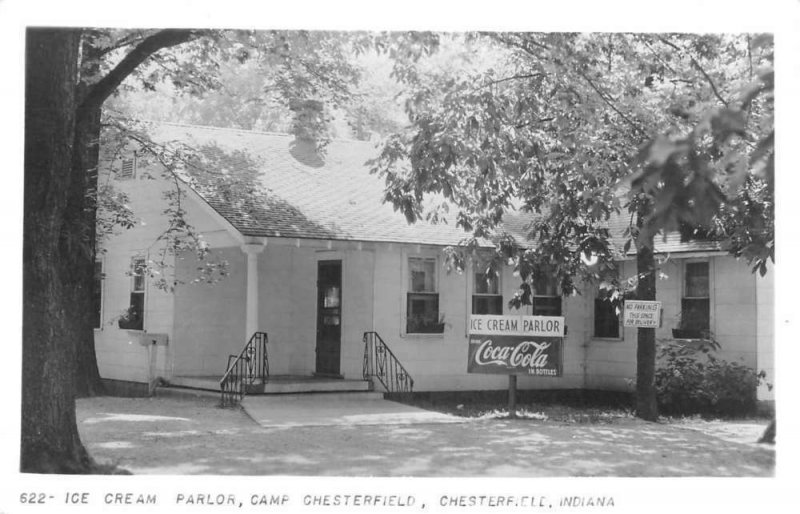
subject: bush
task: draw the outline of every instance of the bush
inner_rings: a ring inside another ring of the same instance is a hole
[[[756,405],[756,391],[760,380],[764,378],[764,372],[758,373],[753,369],[735,362],[730,362],[717,358],[714,353],[720,345],[712,339],[685,344],[672,341],[663,345],[659,352],[659,362],[655,376],[656,393],[660,411],[668,415],[685,415],[692,414],[734,416],[754,414]]]

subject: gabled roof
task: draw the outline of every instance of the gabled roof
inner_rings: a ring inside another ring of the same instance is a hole
[[[384,179],[370,173],[367,161],[375,157],[378,151],[373,143],[338,139],[331,141],[321,157],[310,143],[296,141],[292,135],[165,123],[159,123],[153,127],[151,136],[163,143],[174,141],[199,149],[216,168],[210,172],[247,176],[258,183],[267,194],[254,204],[238,196],[195,184],[195,189],[202,198],[244,235],[255,236],[407,243],[437,245],[456,245],[469,235],[452,224],[433,224],[423,221],[410,225],[403,215],[384,201]],[[656,239],[657,253],[676,252],[719,251],[715,242],[682,242],[676,232]],[[509,212],[505,217],[504,230],[524,245],[529,226],[534,217],[533,213]],[[624,242],[623,234],[628,222],[627,216],[618,216],[611,219],[609,226],[612,235],[621,249]]]
[[[161,142],[178,141],[199,149],[228,174],[239,174],[253,176],[268,194],[255,205],[244,205],[244,198],[232,198],[208,188],[194,187],[200,196],[244,235],[255,236],[408,243],[439,245],[456,245],[468,235],[452,224],[433,224],[421,221],[410,225],[402,213],[395,211],[392,205],[383,202],[385,185],[384,179],[370,173],[366,162],[378,154],[374,143],[349,140],[332,140],[323,156],[318,155],[312,144],[297,141],[291,135],[173,124],[159,124],[153,131],[153,137]]]

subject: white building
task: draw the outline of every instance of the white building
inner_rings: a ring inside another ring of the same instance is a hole
[[[444,271],[442,248],[460,243],[465,234],[451,225],[407,224],[403,216],[382,202],[384,183],[364,163],[377,152],[371,143],[334,140],[323,157],[287,135],[166,124],[159,127],[157,137],[198,147],[220,164],[212,173],[252,176],[266,187],[269,196],[261,205],[249,206],[235,195],[182,186],[187,193],[182,203],[189,220],[209,244],[216,258],[228,261],[229,276],[213,285],[192,283],[199,263],[190,251],[170,260],[179,283],[173,293],[156,288],[153,278],[136,274],[137,265],[154,258],[162,243],[156,240],[166,227],[164,191],[175,185],[161,178],[156,163],[132,162],[130,154],[105,164],[116,187],[129,195],[131,207],[143,223],[108,240],[100,265],[104,271],[96,344],[100,375],[111,380],[145,383],[157,377],[180,384],[182,377],[221,377],[231,354],[238,354],[254,331],[267,332],[270,375],[310,376],[315,373],[361,380],[365,332],[377,332],[413,378],[415,391],[506,389],[505,376],[467,373],[467,323],[471,312],[514,314],[507,304],[519,284],[508,267],[494,284],[479,283],[471,266],[464,274]],[[657,281],[658,298],[663,304],[663,326],[656,331],[659,338],[670,338],[681,309],[693,308],[722,345],[720,356],[767,372],[771,382],[773,373],[773,274],[762,278],[710,243],[682,243],[673,236],[657,242],[657,253],[670,257],[661,269],[668,278]],[[549,284],[538,284],[534,306],[524,308],[522,314],[563,314],[568,331],[563,343],[563,371],[560,377],[519,377],[519,388],[631,390],[635,375],[636,329],[623,329],[606,302],[596,302],[593,291],[562,299]],[[144,313],[129,329],[119,329],[119,314],[134,304]],[[634,260],[621,261],[622,277],[635,274]],[[160,344],[150,347],[139,344],[143,333]],[[764,387],[758,397],[771,401],[771,393]]]

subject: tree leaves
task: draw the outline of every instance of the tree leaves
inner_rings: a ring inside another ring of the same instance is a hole
[[[747,36],[576,34],[488,33],[469,40],[495,48],[498,56],[488,68],[467,73],[422,74],[411,70],[425,61],[404,59],[396,52],[409,92],[408,112],[413,125],[405,137],[391,139],[372,169],[387,178],[387,199],[407,212],[420,212],[424,195],[441,193],[458,208],[457,223],[474,235],[498,241],[508,216],[532,216],[525,238],[515,240],[515,268],[523,281],[528,280],[536,267],[548,264],[568,295],[575,279],[593,280],[598,272],[580,264],[588,240],[603,266],[616,255],[606,228],[609,219],[620,214],[621,183],[630,185],[628,209],[643,216],[635,235],[639,245],[649,243],[655,235],[687,226],[718,231],[721,210],[748,180],[746,146],[770,110],[762,92],[747,95],[748,105],[733,106],[730,101],[748,81]],[[771,152],[767,149],[756,161],[769,167]],[[409,164],[408,173],[390,172],[402,162]],[[761,90],[768,90],[769,75],[764,75]],[[627,254],[633,242],[629,238],[621,250]],[[515,299],[527,299],[524,289]]]

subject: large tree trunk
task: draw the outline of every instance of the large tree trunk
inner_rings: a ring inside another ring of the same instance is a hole
[[[144,40],[99,81],[81,81],[77,88],[73,162],[72,169],[73,180],[66,216],[67,232],[72,235],[66,241],[73,241],[71,251],[67,252],[70,268],[74,271],[69,276],[69,298],[68,307],[72,321],[70,336],[76,343],[75,387],[77,396],[94,396],[105,392],[98,368],[94,342],[93,311],[94,307],[93,298],[94,264],[97,253],[96,228],[99,150],[102,104],[124,79],[153,54],[164,48],[182,44],[193,37],[193,31],[168,29],[160,31]],[[92,76],[100,75],[101,51],[87,41],[82,47],[82,59],[89,64],[83,71]]]
[[[658,411],[655,390],[655,371],[656,359],[655,328],[637,328],[637,369],[636,392],[636,415],[644,420],[656,421],[658,417]],[[656,300],[656,283],[655,262],[653,250],[653,239],[637,245],[637,281],[636,296],[638,300]]]
[[[83,241],[81,251],[73,252],[75,274],[69,289],[73,297],[70,305],[74,314],[74,335],[77,346],[75,384],[77,397],[96,396],[105,392],[97,364],[94,340],[93,312],[95,308],[93,287],[95,278],[94,264],[97,253],[96,228],[99,151],[99,142],[101,126],[101,106],[96,104],[81,106],[90,89],[88,81],[79,81],[76,102],[80,106],[76,111],[74,150],[72,171],[73,177],[69,208],[67,214],[70,232],[81,233]],[[90,63],[85,72],[92,75],[99,73],[100,54],[97,48],[86,40],[82,44],[82,60]]]
[[[94,302],[94,264],[96,256],[95,232],[98,152],[97,146],[100,128],[100,113],[98,109],[90,114],[78,112],[75,132],[72,187],[66,220],[69,232],[73,234],[80,234],[81,240],[80,248],[69,254],[73,270],[68,290],[71,296],[69,304],[73,322],[73,336],[76,343],[76,370],[75,380],[76,394],[80,397],[102,394],[104,389],[97,365],[94,341],[93,311],[95,307]]]
[[[21,471],[28,472],[80,473],[91,470],[92,462],[80,440],[76,422],[73,381],[75,357],[75,346],[72,337],[70,313],[65,307],[71,296],[64,291],[71,270],[64,260],[63,249],[71,244],[63,239],[64,219],[71,187],[72,146],[74,139],[75,87],[77,77],[79,32],[75,30],[29,29],[26,38],[25,176],[23,262],[23,372],[21,434]]]

